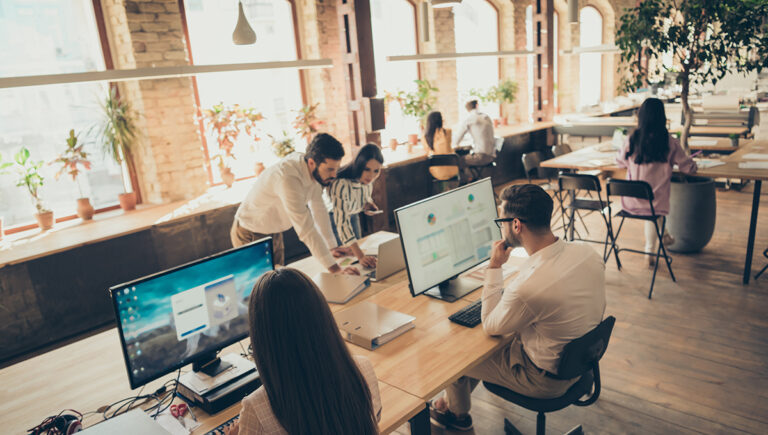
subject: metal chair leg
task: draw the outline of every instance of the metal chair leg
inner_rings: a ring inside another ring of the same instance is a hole
[[[666,221],[666,217],[663,217],[662,225],[660,234],[659,238],[659,242],[660,248],[664,255],[665,262],[673,282],[676,282],[676,279],[671,267],[672,260],[669,256],[663,243],[663,236],[665,229]]]
[[[543,412],[539,412],[537,416],[537,423],[536,434],[539,435],[545,435],[546,429],[546,420],[545,413]]]
[[[757,280],[768,268],[768,264],[762,268],[755,276],[754,279]],[[767,249],[763,251],[763,255],[767,258],[768,258],[768,248],[765,248]]]

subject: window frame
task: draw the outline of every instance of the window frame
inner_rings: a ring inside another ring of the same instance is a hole
[[[605,17],[598,7],[592,4],[587,4],[579,9],[579,46],[581,46],[581,14],[584,9],[590,8],[594,10],[600,18],[600,43],[603,45],[606,37],[605,26],[606,26]],[[598,89],[599,93],[598,95],[597,104],[601,103],[603,99],[603,94],[604,78],[603,57],[601,56],[599,61],[600,79]],[[583,53],[579,55],[579,80],[581,83],[581,56],[592,53]],[[581,107],[581,89],[579,89],[579,107]]]

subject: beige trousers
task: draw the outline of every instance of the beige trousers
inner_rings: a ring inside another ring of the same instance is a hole
[[[510,345],[504,347],[476,366],[469,370],[455,382],[447,387],[445,391],[445,400],[451,412],[458,415],[468,414],[471,407],[471,393],[481,380],[502,386],[523,395],[535,398],[554,398],[562,395],[579,379],[565,380],[560,380],[547,377],[544,370],[540,369],[533,364],[523,350],[519,336],[515,336]]]
[[[282,233],[266,234],[254,233],[240,226],[236,218],[231,228],[230,235],[233,247],[239,247],[243,245],[260,239],[266,237],[271,236],[273,240],[273,262],[275,266],[284,265],[284,250],[283,237]]]

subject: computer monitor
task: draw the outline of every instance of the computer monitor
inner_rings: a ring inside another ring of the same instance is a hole
[[[463,272],[490,258],[493,241],[500,239],[501,235],[494,221],[498,215],[490,177],[400,208],[395,211],[396,220],[405,257],[411,292],[414,297],[422,293],[451,302],[478,288],[480,284],[474,279],[457,277]]]
[[[134,389],[190,363],[195,371],[199,370],[212,376],[228,368],[230,364],[217,359],[217,351],[247,337],[249,332],[248,315],[248,298],[257,279],[264,273],[273,269],[272,238],[265,238],[250,244],[129,282],[114,286],[109,289],[117,319],[117,323],[130,385]]]

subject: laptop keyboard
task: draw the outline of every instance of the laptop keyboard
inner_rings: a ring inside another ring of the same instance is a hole
[[[240,416],[236,415],[205,434],[206,435],[221,435],[225,434],[225,429],[229,426],[233,424]]]
[[[450,316],[449,315],[449,320],[455,323],[471,328],[473,328],[481,323],[481,318],[482,300],[478,300],[461,309]]]

